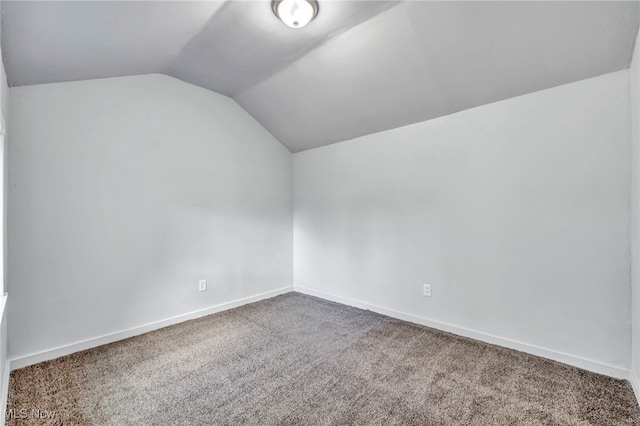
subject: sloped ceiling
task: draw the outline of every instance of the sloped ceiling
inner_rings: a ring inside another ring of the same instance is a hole
[[[639,3],[634,1],[507,2],[407,1],[320,1],[320,15],[304,29],[289,29],[272,15],[270,1],[191,2],[187,1],[2,1],[2,52],[10,86],[15,86],[160,72],[232,97],[293,152],[295,152],[441,116],[492,102],[623,69],[629,65],[639,21]]]

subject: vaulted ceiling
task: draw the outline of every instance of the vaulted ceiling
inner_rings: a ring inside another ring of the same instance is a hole
[[[271,11],[270,1],[68,1],[2,1],[2,52],[10,86],[14,86],[161,72],[231,97],[293,152],[295,152],[441,116],[492,102],[623,69],[629,65],[640,18],[639,2],[633,1],[532,1],[465,2],[451,1],[358,1],[320,0],[319,16],[303,29],[291,29],[278,20]]]

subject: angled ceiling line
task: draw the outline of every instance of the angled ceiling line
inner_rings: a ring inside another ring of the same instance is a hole
[[[14,86],[161,73],[231,97],[293,153],[413,123],[424,121],[478,106],[612,72],[628,67],[640,20],[639,1],[511,2],[479,1],[362,1],[320,0],[319,16],[302,29],[287,28],[273,13],[270,1],[71,1],[2,1],[2,53],[10,86]]]
[[[264,81],[281,72],[303,58],[308,55],[313,51],[320,48],[332,40],[362,25],[377,16],[385,13],[389,10],[402,4],[405,0],[388,2],[380,0],[376,2],[385,6],[381,9],[361,20],[354,20],[352,25],[334,30],[315,42],[311,43],[304,48],[299,50],[298,54],[287,59],[287,61],[267,75],[260,79],[255,81],[250,85],[235,93],[231,96],[234,100],[244,92],[258,85]]]
[[[221,10],[228,6],[228,5],[232,0],[218,0],[221,4],[205,22],[203,22],[199,29],[194,33],[192,37],[185,41],[182,46],[173,57],[168,58],[167,62],[164,68],[158,72],[162,74],[169,75],[169,71],[172,64],[179,56],[182,51],[197,35],[206,30],[210,22],[219,14]]]

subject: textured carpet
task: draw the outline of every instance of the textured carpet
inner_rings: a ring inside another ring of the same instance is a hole
[[[505,349],[353,308],[294,293],[289,294],[158,330],[150,333],[14,371],[10,379],[8,425],[237,425],[241,424],[324,425],[368,424],[437,425],[640,425],[640,412],[629,383],[511,350]],[[53,419],[36,419],[38,412],[44,417],[55,411]]]

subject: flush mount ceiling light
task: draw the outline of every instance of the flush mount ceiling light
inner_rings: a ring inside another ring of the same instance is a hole
[[[292,28],[302,28],[315,18],[318,12],[318,4],[316,0],[272,0],[272,9],[276,16],[288,26]]]

